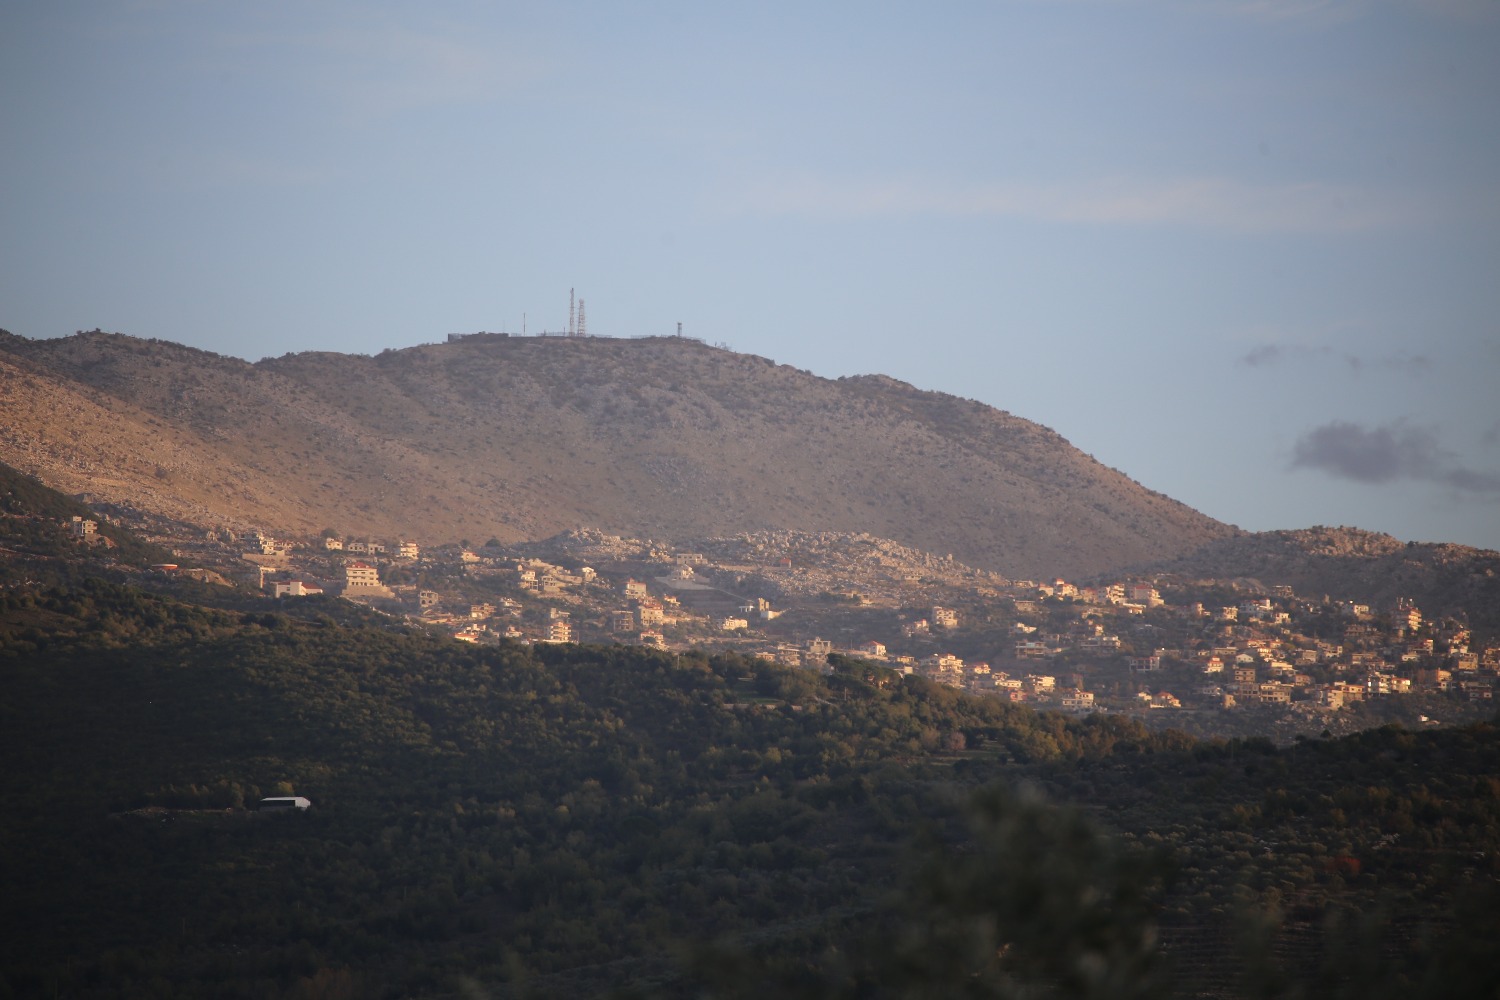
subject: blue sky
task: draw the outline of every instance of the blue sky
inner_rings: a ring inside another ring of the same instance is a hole
[[[960,3],[555,4],[138,2],[0,6],[0,327],[35,338],[98,327],[253,359],[306,349],[370,353],[478,330],[563,330],[570,287],[585,300],[591,334],[686,334],[831,376],[876,372],[985,402],[1052,427],[1098,459],[1213,516],[1252,530],[1348,523],[1413,539],[1500,547],[1500,5],[1491,0],[1031,0]]]

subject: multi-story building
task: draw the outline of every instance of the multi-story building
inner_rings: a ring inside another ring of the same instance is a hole
[[[377,568],[360,560],[356,560],[345,565],[346,586],[351,588],[366,587],[380,587],[381,585]]]
[[[1092,692],[1073,690],[1064,693],[1060,700],[1061,707],[1066,711],[1086,712],[1095,709],[1095,698]]]

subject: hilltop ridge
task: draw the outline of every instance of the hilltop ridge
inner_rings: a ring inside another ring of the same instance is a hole
[[[1008,575],[1083,574],[1178,556],[1237,531],[1110,470],[1039,424],[982,404],[873,375],[833,379],[682,338],[646,339],[474,337],[363,356],[307,351],[252,363],[170,343],[94,332],[53,340],[0,337],[0,458],[66,492],[195,524],[257,525],[292,534],[322,530],[413,535],[426,543],[495,537],[507,543],[544,538],[579,526],[665,540],[767,530],[867,532]]]

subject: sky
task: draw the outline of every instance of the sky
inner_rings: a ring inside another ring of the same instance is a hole
[[[1500,549],[1500,4],[1493,0],[1000,0],[942,3],[754,3],[261,2],[64,2],[0,6],[0,328],[35,339],[95,328],[169,340],[251,360],[309,349],[371,354],[474,331],[565,331],[571,289],[584,301],[591,335],[686,335],[833,377],[876,372],[992,405],[1051,427],[1096,459],[1215,518],[1252,530],[1340,525]]]

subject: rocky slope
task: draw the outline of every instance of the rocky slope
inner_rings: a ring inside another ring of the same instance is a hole
[[[1319,526],[1307,529],[1262,532],[1218,540],[1189,555],[1150,568],[1202,578],[1248,578],[1265,586],[1285,584],[1299,594],[1316,597],[1329,593],[1384,609],[1394,606],[1398,598],[1410,599],[1429,616],[1463,612],[1473,625],[1487,634],[1500,633],[1500,552],[1446,543],[1405,543],[1389,535],[1348,527]]]
[[[423,542],[537,539],[580,526],[663,540],[778,530],[867,532],[1013,576],[1081,575],[1179,555],[1237,532],[1094,461],[1044,427],[990,407],[877,376],[829,380],[767,360],[672,337],[636,340],[478,337],[368,356],[308,353],[250,363],[181,346],[95,332],[54,341],[0,335],[0,458],[61,489],[199,524],[253,525],[296,535],[331,527],[343,533],[411,537]]]

